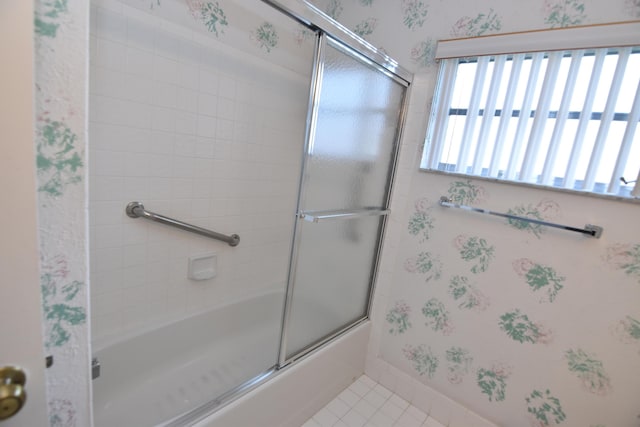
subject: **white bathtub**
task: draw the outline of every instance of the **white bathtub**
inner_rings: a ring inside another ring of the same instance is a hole
[[[160,425],[175,417],[212,400],[275,365],[279,346],[283,293],[270,293],[218,308],[115,343],[94,353],[101,363],[101,376],[93,381],[93,407],[95,427],[140,427]],[[264,384],[201,421],[199,426],[240,427],[269,427],[288,426],[297,427],[364,372],[364,363],[369,327],[367,322],[289,368],[280,371]]]
[[[130,426],[135,427],[154,426],[207,402],[271,367],[276,363],[280,334],[282,306],[284,297],[282,293],[271,293],[218,308],[121,341],[97,351],[93,356],[98,358],[101,365],[101,376],[93,381],[94,423],[96,427]]]

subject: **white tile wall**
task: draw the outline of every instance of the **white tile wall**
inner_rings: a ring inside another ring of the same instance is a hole
[[[295,208],[308,95],[308,76],[296,76],[271,64],[260,69],[260,61],[236,52],[205,36],[114,1],[100,0],[92,5],[90,84],[90,213],[92,330],[95,349],[123,335],[135,334],[149,327],[257,293],[284,288]],[[141,200],[147,209],[225,233],[240,233],[241,244],[235,247],[124,215],[124,209],[128,201]],[[198,282],[187,279],[187,257],[209,251],[218,255],[218,275],[214,279]]]

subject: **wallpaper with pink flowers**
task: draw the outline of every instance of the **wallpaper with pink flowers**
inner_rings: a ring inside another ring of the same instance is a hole
[[[638,426],[640,421],[636,397],[640,389],[640,328],[640,232],[630,224],[640,208],[637,204],[611,201],[502,184],[420,173],[415,177],[406,213],[400,221],[404,228],[386,307],[377,324],[382,325],[379,357],[491,421],[504,426]],[[586,223],[600,224],[605,230],[600,240],[536,224],[443,207],[436,202],[444,195],[457,203],[580,227]]]

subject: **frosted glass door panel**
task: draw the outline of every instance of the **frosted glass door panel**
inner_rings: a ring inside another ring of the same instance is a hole
[[[297,254],[290,277],[289,311],[285,333],[285,358],[289,359],[321,342],[367,316],[371,289],[376,269],[376,264],[397,150],[401,114],[406,87],[364,58],[324,36],[321,47],[323,65],[313,118],[307,156],[305,160],[303,182],[298,209],[300,218],[296,227]]]
[[[296,285],[293,296],[288,341],[288,356],[295,354],[321,339],[366,316],[373,266],[377,253],[379,232],[384,216],[353,219],[337,219],[316,223],[304,222],[300,230],[301,236],[295,279]]]
[[[403,101],[404,87],[375,68],[353,56],[345,49],[328,39],[325,51],[323,76],[317,114],[316,134],[309,149],[305,178],[305,210],[353,209],[369,207],[378,208],[385,205],[390,176],[389,171],[394,160],[396,136],[398,129],[398,115]]]

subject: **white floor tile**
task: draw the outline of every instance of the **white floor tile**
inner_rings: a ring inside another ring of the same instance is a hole
[[[357,380],[362,382],[371,389],[377,385],[378,384],[366,375],[363,375]]]
[[[358,412],[352,409],[341,419],[349,427],[362,427],[366,422],[366,418],[358,413]]]
[[[390,427],[394,425],[395,420],[387,415],[381,411],[377,411],[368,421],[368,423],[376,427]]]
[[[429,417],[430,418],[427,418],[423,425],[423,427],[446,427],[433,418]]]
[[[366,401],[365,400],[361,400],[352,408],[355,410],[359,413],[365,417],[365,419],[369,419],[377,410],[378,409]]]
[[[327,406],[330,411],[339,418],[342,418],[352,407],[349,405],[340,398],[337,397],[331,401]]]
[[[412,405],[410,405],[405,409],[405,414],[407,414],[411,416],[417,420],[421,423],[424,422],[428,415],[418,408]]]
[[[383,386],[379,384],[378,384],[372,389],[374,390],[380,394],[385,398],[389,398],[393,393],[390,390]]]
[[[380,408],[380,412],[384,413],[387,416],[392,419],[393,423],[394,422],[401,416],[404,411],[404,410],[389,400]]]
[[[319,411],[301,427],[446,427],[443,424],[383,386],[375,382],[366,376],[362,376]],[[443,398],[435,399],[429,396],[435,402],[430,412],[446,416],[446,423],[451,417],[452,406],[455,402]],[[466,427],[466,419],[474,421],[473,425],[492,426],[489,422],[478,424],[477,420],[484,420],[478,416],[470,417],[474,413],[468,412],[462,412],[460,416],[465,419],[461,423]],[[458,421],[456,425],[462,425]]]
[[[348,388],[342,392],[337,396],[352,408],[361,398],[361,397]]]
[[[365,395],[363,399],[372,405],[377,409],[379,409],[385,403],[387,399],[385,398],[376,391],[375,390],[371,390],[367,395]]]
[[[409,414],[405,411],[401,417],[397,420],[395,424],[393,424],[393,427],[421,427],[423,423],[424,420],[420,421]]]
[[[351,390],[358,395],[358,396],[363,397],[370,391],[370,388],[366,386],[363,382],[357,381],[352,384],[349,388]]]
[[[330,411],[326,407],[317,412],[312,418],[312,419],[322,427],[333,427],[335,423],[340,419]]]

